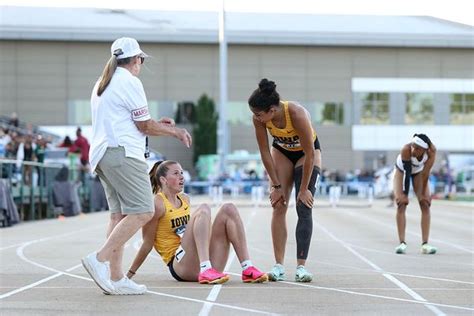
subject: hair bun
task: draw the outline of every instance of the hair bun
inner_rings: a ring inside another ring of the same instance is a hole
[[[269,80],[265,78],[260,81],[259,86],[260,91],[263,93],[270,95],[275,92],[276,86],[275,82],[273,81],[269,81]]]

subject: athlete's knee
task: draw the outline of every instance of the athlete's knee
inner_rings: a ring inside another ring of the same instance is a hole
[[[303,203],[299,202],[301,203],[297,203],[296,209],[297,211],[298,218],[303,219],[311,219],[312,217],[312,208],[310,208]]]
[[[206,216],[210,218],[211,216],[211,209],[209,205],[205,203],[202,203],[195,212],[195,216]]]
[[[219,212],[220,213],[229,217],[234,217],[239,216],[238,210],[234,204],[232,203],[224,203],[221,208]]]
[[[125,215],[124,215],[120,213],[111,213],[110,217],[110,221],[116,225],[117,224],[124,218],[125,218]]]
[[[419,200],[419,204],[422,211],[429,212],[431,203],[429,200],[430,199],[423,198]]]

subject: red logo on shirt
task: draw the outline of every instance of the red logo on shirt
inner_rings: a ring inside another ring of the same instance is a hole
[[[143,107],[132,111],[132,118],[134,119],[143,117],[148,115],[149,113],[148,107]]]

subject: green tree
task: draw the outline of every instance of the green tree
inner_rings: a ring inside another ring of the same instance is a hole
[[[215,110],[215,102],[204,93],[199,99],[196,108],[195,123],[193,127],[193,138],[194,148],[193,159],[195,163],[199,156],[205,154],[217,154],[217,128],[218,116]]]

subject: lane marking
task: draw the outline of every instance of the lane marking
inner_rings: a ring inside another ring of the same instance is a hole
[[[269,315],[279,315],[277,314],[263,311],[252,309],[246,308],[230,305],[218,303],[213,302],[213,303],[207,301],[196,299],[184,297],[168,294],[152,291],[146,291],[149,293],[157,295],[162,296],[179,299],[193,302],[209,304],[213,306],[217,306],[236,310],[255,313]]]
[[[405,260],[409,259],[410,260],[418,260],[424,262],[433,262],[430,258],[431,256],[424,255],[416,257],[412,254],[422,254],[418,252],[415,252],[411,254],[404,254],[403,256],[399,254],[396,254],[394,251],[390,252],[382,250],[371,248],[361,246],[348,243],[351,247],[364,250],[383,254],[388,255],[399,258],[404,258]],[[442,260],[440,260],[438,258],[437,262],[445,264],[449,264],[458,266],[461,265],[467,266],[471,267],[474,266],[474,263],[465,263]]]
[[[217,284],[219,285],[214,285],[209,294],[207,298],[208,301],[215,302],[222,288],[222,284]],[[199,313],[199,316],[208,316],[214,304],[209,302],[206,302],[203,306]],[[232,250],[230,255],[225,266],[224,271],[228,271],[229,270],[232,263],[236,257],[236,254],[232,246],[231,248]],[[246,232],[246,228],[249,224],[252,218],[255,216],[256,212],[256,208],[253,208],[252,212],[244,225],[244,232]]]
[[[22,292],[57,278],[60,276],[65,275],[75,278],[92,282],[94,281],[90,278],[69,273],[68,272],[72,271],[82,266],[82,264],[78,264],[64,271],[61,271],[44,265],[29,259],[24,255],[24,249],[33,244],[41,242],[82,232],[82,231],[95,229],[99,227],[103,227],[103,225],[96,226],[59,235],[42,238],[23,243],[21,245],[16,252],[19,257],[26,262],[49,271],[55,272],[55,274],[32,283],[4,294],[0,295],[0,299],[2,299]],[[215,305],[221,307],[254,313],[269,315],[276,315],[278,314],[253,309],[217,303],[212,303],[208,301],[195,299],[163,293],[152,291],[146,291],[149,293],[162,296],[201,303],[206,305],[210,304],[211,306]],[[235,253],[233,253],[228,260],[226,267],[229,267],[235,257]],[[214,296],[216,299],[219,292],[217,289],[214,295],[212,290],[208,297]],[[124,248],[128,247],[130,243],[126,243]]]
[[[445,304],[420,301],[416,300],[399,298],[388,296],[373,294],[357,292],[353,291],[334,288],[323,287],[310,285],[301,283],[294,283],[286,281],[278,281],[285,284],[291,284],[295,286],[305,287],[324,290],[332,291],[361,296],[365,296],[369,297],[378,298],[397,301],[413,303],[418,304],[428,305],[433,307],[437,307],[436,306],[469,311],[474,311],[474,308],[467,307],[454,305]]]
[[[384,277],[399,287],[416,300],[425,303],[428,301],[411,289],[406,285],[391,275],[387,273],[373,262],[366,258],[355,250],[345,242],[334,235],[325,228],[319,224],[316,224],[318,227],[334,240],[341,244],[345,248],[354,255],[366,263],[378,272],[381,272]],[[426,304],[424,306],[431,310],[435,315],[440,316],[446,315],[439,309],[435,306]]]
[[[360,213],[355,214],[354,212],[348,209],[344,209],[345,214],[349,214],[350,216],[357,217],[362,217],[368,221],[381,225],[386,227],[393,228],[393,225],[390,225],[384,222],[371,218]],[[474,250],[446,241],[433,238],[430,237],[430,240],[435,242],[438,243],[447,245],[462,251],[474,254]],[[414,236],[421,237],[421,233],[416,233],[412,231],[407,229],[406,233]]]
[[[17,247],[22,245],[27,242],[20,242],[22,243],[15,244],[8,246],[0,248],[0,251],[8,249]]]

